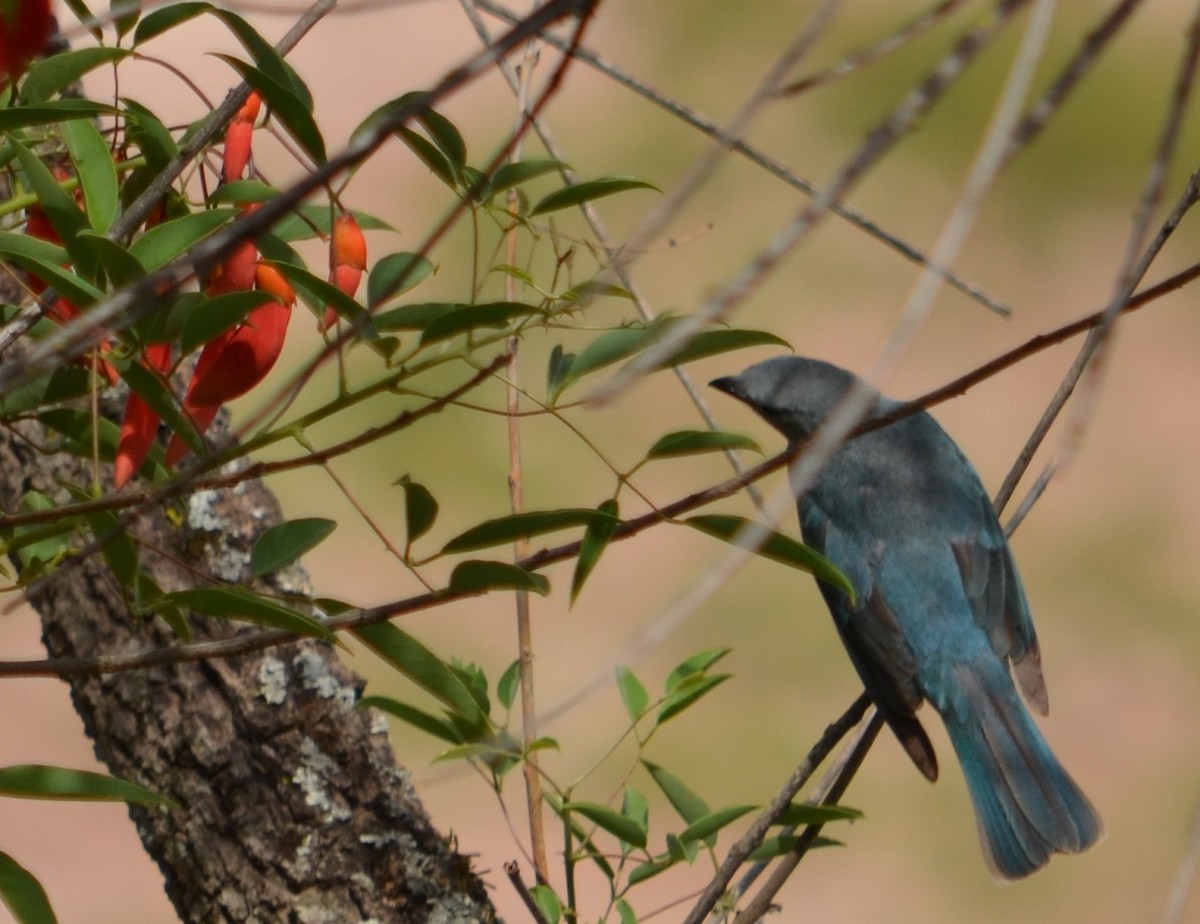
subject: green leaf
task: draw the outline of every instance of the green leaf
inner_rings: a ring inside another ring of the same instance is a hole
[[[110,0],[110,9],[114,14],[113,22],[119,39],[123,38],[136,26],[142,11],[142,0]]]
[[[182,412],[176,398],[166,383],[155,373],[139,362],[133,362],[122,372],[122,377],[137,394],[141,396],[162,421],[166,423],[174,433],[178,434],[191,450],[199,455],[204,453],[205,447],[203,437],[196,428],[190,417]]]
[[[436,271],[433,265],[426,257],[416,253],[400,252],[384,256],[372,266],[368,279],[367,296],[367,304],[372,309],[393,297],[411,289]]]
[[[766,537],[754,552],[763,557],[810,573],[818,579],[844,592],[853,603],[855,597],[855,589],[847,577],[831,562],[817,551],[785,535],[769,530]],[[737,544],[737,538],[741,532],[752,521],[738,516],[713,514],[695,516],[683,521],[689,526],[731,544]]]
[[[302,78],[268,41],[259,34],[244,18],[230,10],[213,8],[213,12],[232,32],[251,55],[257,67],[271,80],[286,88],[301,104],[307,112],[311,113],[313,108],[312,95]]]
[[[426,733],[455,745],[463,743],[463,737],[452,723],[412,706],[387,697],[377,696],[365,696],[356,704],[360,708],[376,708]]]
[[[439,317],[467,306],[462,303],[437,302],[435,303],[417,303],[400,306],[373,316],[375,326],[378,331],[406,330],[422,330]]]
[[[556,344],[552,347],[549,359],[547,373],[547,394],[556,398],[565,386],[566,378],[573,364],[577,358],[576,354],[565,352],[560,344]]]
[[[177,2],[168,4],[153,11],[144,17],[138,25],[134,34],[134,46],[140,44],[168,31],[185,21],[215,9],[209,2]]]
[[[484,729],[487,725],[487,717],[462,679],[446,664],[416,639],[390,623],[382,623],[353,630],[354,635],[398,671],[450,709],[452,715],[459,717],[472,729]]]
[[[762,450],[754,440],[741,435],[722,431],[704,430],[685,430],[670,433],[660,438],[648,451],[646,455],[647,460],[677,457],[716,451],[739,449],[749,450],[762,454]]]
[[[164,595],[162,603],[178,606],[226,619],[249,622],[258,625],[334,640],[334,634],[320,621],[277,602],[239,587],[224,586],[187,589]]]
[[[676,776],[658,765],[642,759],[642,763],[678,814],[686,823],[690,825],[711,814],[711,810],[706,803]]]
[[[562,904],[553,890],[546,886],[541,884],[533,886],[530,890],[531,895],[545,924],[558,924],[562,919],[563,913]]]
[[[208,195],[207,201],[210,206],[225,204],[237,206],[247,203],[256,203],[268,201],[281,193],[278,189],[258,179],[237,179],[222,185]]]
[[[448,585],[451,592],[471,594],[510,589],[530,591],[545,596],[551,591],[548,579],[541,575],[527,571],[514,564],[499,561],[467,560],[457,565],[452,572]]]
[[[74,364],[60,367],[50,374],[9,389],[0,395],[0,419],[8,419],[20,414],[75,399],[87,393],[91,384],[91,373],[80,365]]]
[[[148,230],[131,243],[129,250],[148,270],[152,271],[159,268],[223,226],[227,224],[240,213],[234,209],[207,209],[164,222]]]
[[[566,168],[566,164],[559,160],[541,160],[522,161],[503,164],[496,170],[480,194],[483,200],[514,187],[521,185],[534,178]]]
[[[324,141],[311,110],[311,99],[307,100],[297,93],[296,87],[283,83],[263,70],[229,55],[217,54],[217,56],[236,70],[246,83],[259,93],[274,117],[315,162],[322,163],[327,159]]]
[[[543,313],[539,308],[523,303],[506,301],[465,306],[433,319],[424,330],[421,337],[421,345],[425,346],[478,328],[505,329],[514,319]]]
[[[158,172],[165,166],[178,151],[178,147],[169,131],[153,112],[132,99],[124,99],[127,137],[140,151],[153,171]]]
[[[53,924],[57,921],[45,892],[36,878],[6,853],[0,852],[0,898],[11,913],[17,924]]]
[[[734,350],[763,345],[774,345],[790,349],[790,344],[776,335],[763,331],[739,329],[717,329],[701,331],[691,338],[676,352],[656,367],[661,369],[683,364]]]
[[[76,408],[56,408],[39,413],[37,418],[42,424],[65,437],[65,449],[91,459],[93,452],[93,424],[95,422],[101,458],[109,460],[114,458],[119,439],[119,428],[116,423],[105,418],[94,419],[88,411]]]
[[[631,887],[647,880],[667,870],[676,864],[676,859],[666,856],[642,864],[634,868],[629,874],[628,883]]]
[[[87,217],[93,229],[100,233],[106,232],[115,218],[119,203],[119,191],[117,174],[109,144],[101,134],[93,122],[86,120],[76,120],[63,123],[61,128],[67,149],[75,166],[83,191]]]
[[[409,546],[428,531],[435,521],[439,509],[436,501],[429,490],[419,483],[415,482],[406,474],[393,483],[402,487],[405,494],[406,541]]]
[[[80,245],[77,235],[89,227],[88,220],[75,203],[73,196],[61,187],[43,160],[22,144],[10,137],[15,153],[31,189],[36,195],[41,206],[80,275],[89,280],[95,279],[96,262],[90,251]]]
[[[681,682],[673,693],[664,699],[660,705],[656,719],[657,723],[661,725],[691,706],[697,701],[729,678],[728,674],[709,676],[697,674]]]
[[[130,54],[128,50],[112,47],[100,46],[68,51],[42,58],[32,65],[20,89],[19,98],[22,106],[36,106],[48,102],[51,97],[75,83],[83,76],[96,68],[109,63],[122,60]]]
[[[122,587],[129,587],[134,581],[138,573],[139,560],[137,547],[117,516],[110,512],[100,512],[86,516],[87,522],[95,540],[102,543],[102,554],[105,562]],[[91,496],[83,495],[82,499],[91,500]]]
[[[230,292],[207,300],[203,307],[189,313],[183,323],[180,339],[181,354],[187,355],[231,328],[243,322],[250,311],[273,300],[273,296],[262,290]]]
[[[728,648],[716,648],[703,650],[689,657],[674,668],[665,680],[664,688],[667,693],[674,693],[684,681],[697,675],[703,674],[707,669],[730,653],[732,649]]]
[[[601,502],[596,511],[604,516],[587,523],[581,543],[580,551],[572,578],[570,601],[574,603],[585,582],[600,559],[619,523],[619,506],[615,498]]]
[[[590,802],[570,802],[562,805],[562,811],[579,814],[625,843],[638,848],[645,848],[647,841],[647,831],[644,825],[606,806]]]
[[[862,811],[846,806],[831,804],[814,805],[803,803],[794,803],[789,805],[777,819],[775,824],[796,827],[808,825],[819,825],[840,821],[853,821],[861,819],[863,815]]]
[[[135,257],[122,245],[94,231],[83,231],[80,237],[93,253],[114,287],[134,282],[146,275],[145,269]]]
[[[648,189],[659,191],[653,184],[632,177],[620,176],[610,176],[580,183],[555,191],[544,197],[535,205],[530,214],[534,216],[574,206],[603,197],[633,189]]]
[[[443,554],[466,552],[508,543],[520,538],[526,538],[576,526],[585,526],[596,520],[616,519],[595,510],[583,508],[567,508],[555,510],[519,513],[487,521],[469,529],[449,541],[442,549]]]
[[[554,404],[565,389],[584,376],[621,360],[637,352],[661,335],[667,326],[671,323],[670,319],[662,318],[648,324],[637,324],[608,331],[592,341],[576,356],[567,363],[567,356],[560,357],[555,386],[549,391],[549,403]]]
[[[637,722],[646,712],[649,705],[649,696],[644,686],[630,670],[623,666],[619,666],[615,669],[618,688],[622,701],[632,721]]]
[[[748,805],[742,805],[723,808],[702,816],[689,824],[679,835],[680,840],[686,843],[698,841],[708,841],[710,846],[715,846],[715,836],[720,830],[751,811],[755,810],[758,806]]]
[[[636,913],[632,907],[623,899],[617,899],[615,906],[620,919],[620,924],[638,924],[638,918]]]
[[[28,764],[0,768],[0,795],[27,798],[94,801],[122,801],[126,803],[153,806],[172,806],[171,801],[141,786],[125,780],[99,773],[52,766]]]
[[[761,844],[747,856],[747,860],[755,862],[765,862],[790,853],[799,845],[801,835],[778,835],[765,838]],[[817,837],[812,842],[809,848],[814,849],[836,846],[843,846],[841,842],[830,838],[822,837]]]
[[[502,705],[507,709],[511,709],[519,690],[521,677],[519,660],[514,660],[504,672],[497,683],[497,696]]]
[[[622,814],[636,824],[643,830],[648,830],[649,816],[649,806],[646,797],[638,790],[631,786],[626,786],[622,798]]]
[[[88,100],[65,99],[49,102],[36,106],[0,109],[0,132],[10,132],[22,129],[80,119],[93,119],[114,113],[113,107]]]
[[[314,517],[297,519],[279,523],[266,530],[255,543],[250,554],[250,577],[257,578],[276,571],[292,563],[326,539],[338,527],[335,520]]]

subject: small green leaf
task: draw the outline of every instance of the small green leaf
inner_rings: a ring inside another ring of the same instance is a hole
[[[145,269],[135,257],[122,245],[94,231],[85,231],[80,234],[83,243],[93,252],[113,287],[117,287],[134,282],[146,275]]]
[[[788,826],[817,825],[840,821],[853,821],[861,819],[863,815],[862,811],[846,806],[831,804],[814,805],[803,803],[793,803],[786,808],[776,820],[775,824]]]
[[[327,159],[324,141],[311,110],[311,99],[305,100],[295,86],[284,83],[260,69],[229,55],[217,54],[218,58],[222,59],[239,73],[243,80],[259,93],[274,117],[313,160],[320,164]]]
[[[388,697],[376,696],[365,696],[356,705],[361,708],[372,707],[395,717],[424,732],[454,745],[463,743],[463,737],[452,723],[417,708]]]
[[[679,835],[680,840],[686,843],[696,841],[710,841],[709,846],[715,846],[715,839],[714,835],[729,824],[757,808],[753,805],[729,806],[715,811],[697,819],[688,825]]]
[[[511,709],[520,686],[520,660],[514,660],[504,672],[497,683],[497,698],[506,709]]]
[[[665,680],[664,689],[668,694],[676,691],[682,682],[697,675],[701,674],[731,652],[731,648],[717,648],[703,650],[689,657],[674,668]]]
[[[508,543],[520,538],[526,538],[577,526],[586,526],[596,520],[608,520],[615,519],[596,510],[583,508],[567,508],[555,510],[519,513],[487,521],[469,529],[449,541],[443,548],[442,554],[450,554],[471,551]]]
[[[531,887],[530,892],[539,911],[546,924],[558,924],[562,919],[562,904],[553,890],[546,886],[541,884]]]
[[[572,365],[577,357],[572,353],[566,353],[560,344],[554,344],[550,354],[547,372],[547,390],[548,396],[556,396],[561,392]]]
[[[382,623],[353,630],[355,635],[394,668],[450,709],[451,714],[463,720],[471,729],[484,729],[487,725],[487,717],[462,679],[443,661],[416,639],[390,623]]]
[[[393,483],[402,487],[405,495],[406,543],[410,545],[429,530],[435,521],[438,511],[438,504],[429,490],[419,483],[415,482],[406,474]]]
[[[0,132],[12,132],[17,130],[78,119],[92,119],[113,114],[113,107],[88,100],[65,99],[52,101],[36,106],[0,109]]]
[[[276,524],[265,531],[254,544],[250,556],[250,572],[254,579],[276,571],[292,563],[327,538],[337,527],[336,521],[316,517],[297,519]]]
[[[632,721],[637,722],[646,712],[649,705],[649,697],[645,688],[635,675],[627,668],[619,665],[616,670],[616,676],[618,688],[622,701]]]
[[[333,640],[335,635],[318,620],[274,601],[239,587],[224,586],[187,589],[166,594],[160,603],[178,606],[226,619],[240,621]]]
[[[647,880],[665,871],[675,865],[677,861],[669,855],[642,864],[634,868],[629,874],[628,883],[631,887]]]
[[[76,204],[72,195],[61,187],[42,158],[11,137],[10,142],[31,189],[37,196],[40,205],[63,244],[79,275],[90,281],[95,279],[96,262],[90,251],[80,245],[77,235],[90,227],[87,219]]]
[[[494,590],[524,590],[546,596],[550,590],[549,580],[542,575],[533,573],[512,564],[498,561],[468,560],[457,565],[452,572],[449,582],[449,591],[456,593],[482,593]]]
[[[404,305],[376,314],[373,318],[376,329],[380,331],[407,330],[423,330],[438,317],[467,306],[461,303],[445,302],[435,302],[433,303],[417,303]]]
[[[642,760],[643,765],[683,820],[690,825],[711,814],[711,808],[676,776],[663,768],[648,761]]]
[[[119,190],[117,174],[109,144],[90,120],[76,120],[63,123],[62,127],[63,139],[76,169],[83,192],[87,217],[92,229],[100,233],[106,232],[116,216],[119,203]]]
[[[192,311],[183,323],[180,339],[181,354],[187,355],[245,320],[250,311],[271,301],[273,296],[262,290],[231,292],[208,299],[202,309]]]
[[[637,352],[661,335],[671,321],[665,318],[646,324],[635,324],[605,332],[587,344],[573,360],[562,369],[549,392],[549,403],[554,404],[565,389],[584,376],[621,360]]]
[[[194,452],[202,455],[205,449],[203,437],[196,428],[194,423],[189,416],[183,413],[172,391],[158,374],[152,371],[140,362],[131,362],[123,372],[122,377],[134,392],[141,396],[162,421],[166,423],[187,445]]]
[[[610,499],[601,503],[596,510],[603,516],[590,522],[586,526],[572,580],[570,600],[573,605],[587,578],[595,567],[619,524],[619,507],[616,499]]]
[[[142,0],[110,0],[110,11],[114,16],[113,22],[119,39],[123,38],[136,26],[142,11]]]
[[[663,724],[694,704],[698,700],[730,678],[727,674],[710,676],[697,674],[681,682],[673,693],[664,699],[660,705],[656,719],[658,724]]]
[[[660,363],[657,368],[665,368],[684,364],[700,359],[735,350],[764,345],[781,346],[790,350],[790,343],[775,335],[764,331],[738,329],[717,329],[701,331],[686,341],[675,353]]]
[[[57,920],[44,890],[36,878],[6,853],[0,852],[0,898],[11,913],[17,924],[56,924]]]
[[[239,214],[236,209],[207,209],[164,222],[146,231],[131,243],[129,250],[148,270],[153,271],[178,256],[221,227],[227,224]]]
[[[846,593],[853,602],[855,598],[855,589],[848,579],[832,562],[815,550],[787,536],[768,529],[765,538],[754,552],[763,557],[810,573],[818,579]],[[740,533],[751,521],[739,516],[713,514],[695,516],[683,521],[689,526],[731,544],[736,544]]]
[[[479,328],[504,329],[515,319],[544,313],[534,306],[517,302],[496,302],[466,306],[433,319],[424,330],[421,337],[421,345],[425,346]]]
[[[408,252],[400,252],[384,256],[374,264],[368,277],[367,303],[370,308],[374,308],[390,299],[411,289],[436,271],[433,265],[424,255]]]
[[[89,370],[77,365],[61,366],[50,374],[11,388],[0,394],[0,419],[7,419],[17,415],[64,402],[68,402],[89,392],[92,379]]]
[[[87,516],[89,527],[96,541],[102,543],[101,550],[105,562],[122,587],[129,587],[134,581],[138,573],[139,556],[137,547],[117,516],[110,512],[99,512]],[[90,496],[83,499],[91,500]]]
[[[32,65],[20,89],[19,97],[22,106],[36,106],[48,102],[51,97],[75,83],[83,76],[96,68],[109,63],[122,60],[130,54],[129,50],[100,46],[62,52],[42,58]]]
[[[754,440],[741,435],[722,431],[704,430],[685,430],[670,433],[662,437],[648,450],[646,457],[649,460],[678,457],[716,451],[739,449],[749,450],[761,454],[762,450]]]
[[[173,806],[171,801],[141,786],[125,780],[99,773],[52,766],[31,764],[0,767],[0,795],[27,798],[96,801],[122,801],[132,804],[155,806]]]
[[[481,193],[481,197],[485,199],[535,178],[568,167],[565,163],[555,160],[534,160],[508,163],[499,166]]]
[[[638,825],[642,830],[648,830],[649,818],[649,806],[645,795],[632,786],[626,786],[622,799],[622,814]]]
[[[761,844],[748,855],[747,859],[754,862],[765,862],[790,853],[800,844],[801,835],[779,835],[765,838]],[[814,849],[836,846],[844,846],[841,842],[830,838],[822,837],[816,837],[809,846]]]
[[[147,161],[150,168],[156,172],[162,170],[177,152],[178,147],[169,131],[153,112],[131,99],[121,100],[125,108],[126,130],[130,142],[136,145]]]
[[[268,201],[281,193],[278,189],[258,179],[237,179],[222,185],[208,195],[207,203],[211,206],[222,205],[226,204],[236,206],[248,203],[255,203]]]
[[[531,211],[531,215],[535,216],[577,205],[603,197],[633,189],[648,189],[659,191],[653,184],[632,177],[612,176],[583,182],[553,192],[541,199]]]
[[[588,802],[571,802],[563,805],[561,810],[581,815],[602,829],[613,835],[624,843],[643,849],[647,842],[647,829],[638,822],[604,805]]]
[[[138,25],[134,34],[134,46],[138,45],[166,32],[183,22],[214,9],[209,2],[175,2],[167,5],[153,11],[144,17]]]
[[[638,924],[638,918],[636,913],[632,907],[623,899],[618,899],[615,904],[616,909],[620,918],[620,924]]]

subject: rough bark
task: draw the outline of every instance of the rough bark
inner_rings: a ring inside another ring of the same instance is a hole
[[[115,773],[171,798],[179,808],[130,809],[143,843],[163,871],[167,891],[181,918],[188,921],[384,922],[466,922],[495,920],[481,882],[432,825],[391,749],[382,717],[354,706],[363,682],[339,661],[332,646],[309,641],[221,662],[183,664],[115,675],[71,677],[71,695],[99,757]],[[229,582],[246,581],[249,550],[255,538],[281,516],[275,498],[254,481],[235,491],[197,494],[139,518],[131,528],[140,541],[142,564],[164,590],[195,586],[198,572]],[[42,618],[43,638],[52,657],[86,657],[145,649],[177,641],[158,618],[134,619],[120,587],[98,556],[63,567],[28,595]],[[12,430],[0,430],[0,505],[7,514],[16,510],[22,493],[32,488],[66,502],[60,483],[90,484],[91,462],[62,453],[47,456]],[[272,580],[271,590],[307,598],[308,577],[295,566]],[[194,618],[196,638],[214,638],[240,630],[223,621]]]

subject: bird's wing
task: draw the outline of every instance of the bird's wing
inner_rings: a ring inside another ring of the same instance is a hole
[[[1041,668],[1039,648],[1027,600],[1008,545],[990,507],[984,498],[985,511],[984,524],[974,537],[951,542],[962,578],[963,586],[977,624],[986,633],[993,649],[1001,658],[1011,661],[1016,676],[1027,701],[1044,716],[1048,710],[1048,700]]]
[[[817,583],[830,610],[842,641],[867,691],[915,764],[928,779],[935,780],[938,774],[936,758],[931,742],[915,717],[915,711],[924,698],[917,684],[917,668],[899,623],[872,579],[861,541],[840,528],[811,496],[800,505],[801,528],[806,543],[826,556],[844,573],[857,592],[854,606],[843,591],[825,582]]]

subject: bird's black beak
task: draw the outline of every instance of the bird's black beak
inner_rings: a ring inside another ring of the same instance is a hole
[[[715,379],[709,382],[708,385],[734,397],[739,397],[738,386],[738,378],[735,376],[728,376]]]

